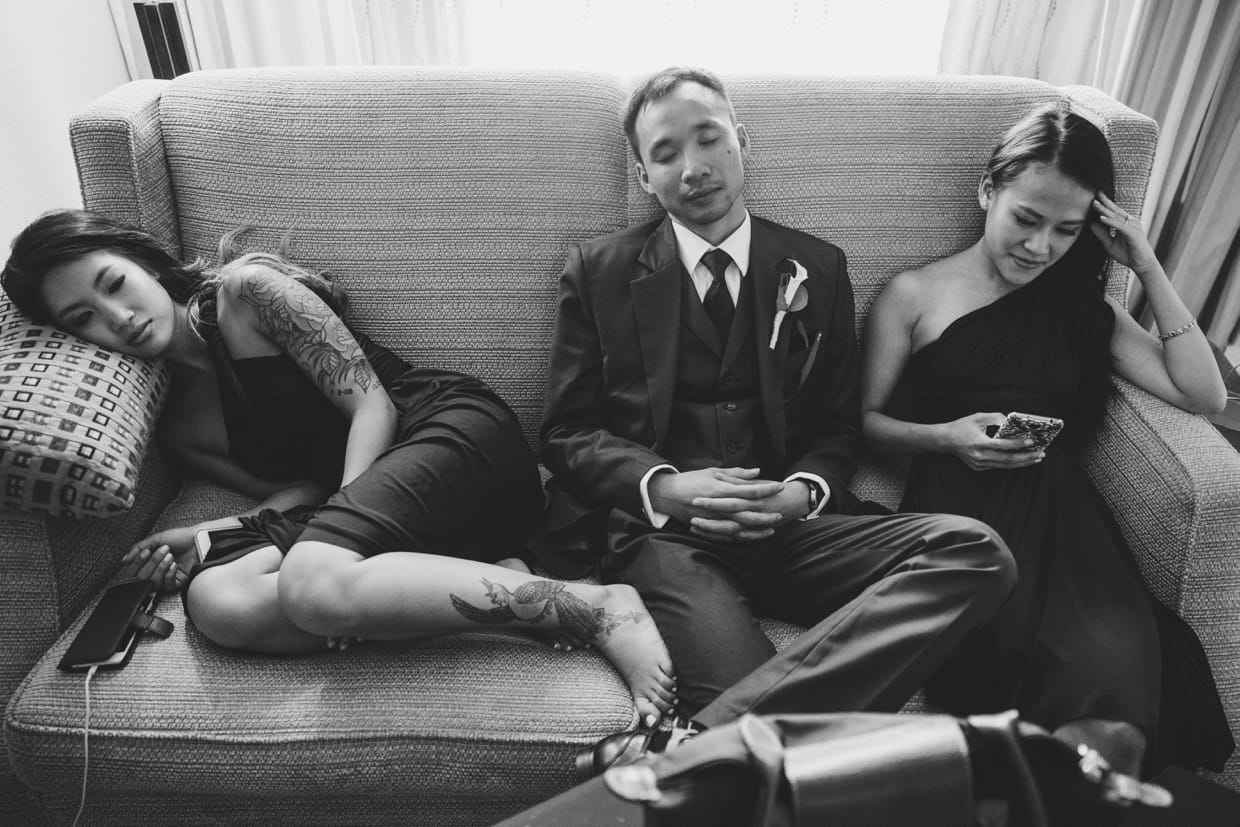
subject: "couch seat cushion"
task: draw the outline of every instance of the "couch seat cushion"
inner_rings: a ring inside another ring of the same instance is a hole
[[[367,642],[346,652],[282,658],[232,652],[212,644],[187,622],[179,598],[164,598],[157,611],[177,627],[168,639],[145,638],[124,670],[97,673],[91,684],[89,809],[110,814],[130,812],[143,821],[143,808],[193,792],[195,812],[179,814],[180,823],[212,823],[244,802],[249,823],[391,823],[393,799],[419,811],[418,823],[489,824],[573,786],[573,756],[603,735],[634,725],[635,715],[627,687],[607,661],[595,651],[559,652],[529,633],[477,632],[402,642]],[[6,737],[17,773],[52,809],[73,817],[81,784],[85,676],[60,672],[55,666],[90,611],[85,611],[35,667],[12,698],[5,717]],[[249,500],[209,483],[189,479],[155,526],[185,525],[245,509]],[[853,485],[859,496],[892,502],[897,478],[868,463]],[[789,624],[764,618],[763,630],[781,649],[802,630]],[[271,805],[278,801],[298,803],[289,810]],[[383,798],[388,805],[368,807],[366,801]]]
[[[184,791],[225,798],[239,790],[261,789],[274,798],[315,799],[347,789],[350,794],[450,800],[465,792],[493,801],[532,804],[571,786],[573,755],[605,734],[634,724],[633,706],[626,686],[603,657],[592,650],[565,653],[525,634],[473,633],[397,643],[368,642],[343,653],[281,658],[235,653],[216,647],[187,623],[178,598],[164,599],[157,612],[177,625],[169,639],[145,638],[124,670],[97,673],[91,684],[90,789],[110,798],[156,795],[174,800]],[[6,737],[19,778],[37,792],[56,795],[81,789],[84,675],[60,672],[55,665],[86,616],[81,617],[38,664],[13,697],[5,718]]]

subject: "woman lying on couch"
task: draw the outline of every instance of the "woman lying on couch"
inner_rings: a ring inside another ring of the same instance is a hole
[[[172,390],[160,423],[160,441],[170,459],[188,470],[261,501],[246,514],[160,532],[138,543],[123,559],[127,574],[151,579],[166,590],[183,587],[187,614],[202,633],[224,647],[274,654],[311,652],[361,639],[395,639],[475,629],[481,624],[538,629],[558,638],[596,645],[628,682],[642,719],[653,725],[675,700],[672,667],[660,635],[633,588],[548,581],[497,563],[526,536],[541,513],[543,497],[535,460],[510,409],[485,383],[464,374],[411,366],[344,324],[341,300],[325,279],[271,253],[234,254],[232,233],[221,242],[219,268],[180,262],[142,231],[85,211],[58,211],[42,216],[18,235],[0,279],[13,304],[29,315],[100,346],[145,359],[166,358],[172,367]],[[199,563],[194,540],[200,529],[232,527]]]

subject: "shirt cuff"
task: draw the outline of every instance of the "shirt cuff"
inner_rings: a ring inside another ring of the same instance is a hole
[[[807,521],[819,517],[825,508],[831,497],[831,490],[822,477],[808,472],[797,472],[784,479],[785,483],[797,480],[801,480],[816,486],[819,490],[820,496],[817,507],[800,520]]]
[[[649,482],[655,473],[662,471],[670,471],[678,474],[677,468],[669,464],[661,464],[653,467],[647,471],[640,481],[640,491],[643,509],[648,520],[656,528],[661,528],[670,520],[670,515],[665,514],[655,511],[650,500],[648,488]]]

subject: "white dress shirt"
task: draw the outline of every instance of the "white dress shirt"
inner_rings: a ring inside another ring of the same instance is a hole
[[[690,274],[699,298],[703,300],[715,277],[701,259],[704,254],[714,249],[723,249],[731,258],[724,277],[726,286],[735,306],[738,299],[742,279],[747,275],[753,226],[747,210],[741,225],[716,247],[687,228],[673,218],[672,225],[677,244],[678,256],[686,272]],[[661,464],[650,469],[640,481],[640,491],[644,510],[651,524],[657,528],[664,527],[670,516],[654,510],[649,497],[649,482],[653,475],[662,471],[679,472],[671,464]],[[821,495],[818,505],[803,520],[813,519],[820,515],[831,495],[830,489],[819,475],[798,471],[785,479],[785,483],[800,479],[817,486]]]

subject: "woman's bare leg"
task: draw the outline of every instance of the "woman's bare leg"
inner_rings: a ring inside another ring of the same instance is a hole
[[[207,638],[224,647],[268,654],[298,654],[327,650],[325,636],[308,633],[292,623],[279,605],[277,579],[284,555],[273,545],[254,551],[234,561],[205,569],[193,580],[186,595],[187,607],[195,625]]]
[[[1070,722],[1056,729],[1052,735],[1074,746],[1083,743],[1096,750],[1105,758],[1114,770],[1138,778],[1147,745],[1147,739],[1139,728],[1129,723],[1087,718]]]
[[[672,665],[663,641],[636,591],[626,586],[600,586],[549,580],[509,568],[455,558],[411,552],[390,552],[367,558],[349,550],[319,541],[297,542],[285,557],[278,582],[280,603],[292,623],[321,638],[403,639],[421,635],[476,630],[481,626],[561,632],[597,647],[612,663],[628,684],[643,722],[654,723],[675,701]]]
[[[541,634],[551,641],[553,648],[558,650],[569,651],[579,648],[586,648],[590,645],[584,641],[558,629]],[[495,565],[528,574],[534,574],[528,565],[521,558],[511,557],[498,560]]]

